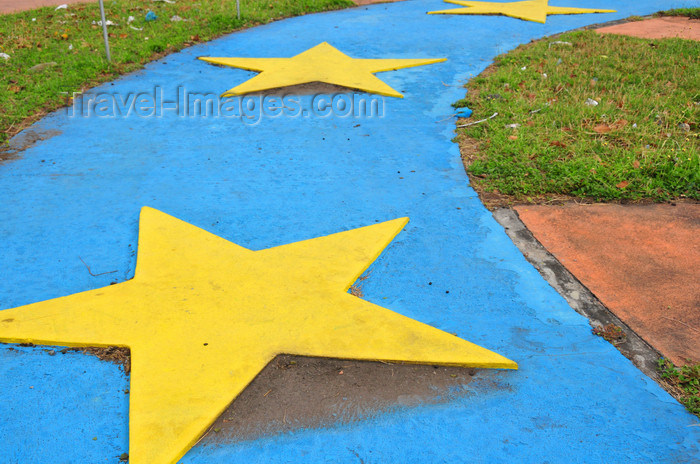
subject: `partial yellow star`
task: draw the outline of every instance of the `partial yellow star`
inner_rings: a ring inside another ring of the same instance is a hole
[[[254,252],[146,206],[141,212],[137,267],[132,281],[0,312],[0,342],[71,346],[127,346],[132,354],[129,455],[131,464],[175,464],[249,383],[276,355],[284,353],[311,356],[494,368],[517,369],[517,363],[464,340],[351,295],[346,291],[408,222],[406,218]]]
[[[381,95],[403,98],[401,94],[372,74],[446,61],[446,58],[432,59],[355,59],[348,56],[326,42],[324,42],[291,58],[226,58],[200,57],[200,59],[211,63],[260,72],[258,75],[224,93],[222,97],[235,96],[277,88],[315,82],[327,83]]]
[[[514,2],[507,2],[503,3],[493,2],[450,0],[445,0],[445,2],[464,6],[469,8],[460,8],[427,12],[430,14],[460,14],[483,15],[503,15],[534,22],[545,23],[547,15],[552,14],[573,14],[596,13],[609,13],[616,12],[616,10],[596,9],[589,9],[569,7],[557,7],[548,5],[548,0],[529,0]]]

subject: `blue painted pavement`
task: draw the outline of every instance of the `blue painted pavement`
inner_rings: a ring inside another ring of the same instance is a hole
[[[700,423],[604,340],[592,335],[588,321],[574,312],[525,260],[469,187],[453,137],[450,103],[464,96],[461,84],[484,69],[495,56],[529,40],[589,24],[695,4],[689,1],[557,1],[553,5],[617,8],[618,14],[549,16],[545,25],[497,16],[427,16],[424,12],[446,7],[438,0],[427,0],[366,7],[287,20],[240,32],[168,57],[98,90],[124,95],[161,88],[168,100],[180,85],[188,91],[223,92],[253,75],[249,72],[215,67],[195,59],[199,56],[293,56],[325,40],[353,57],[376,58],[448,57],[445,63],[379,74],[380,78],[405,95],[404,100],[386,98],[383,117],[264,117],[254,125],[255,119],[180,117],[172,110],[159,117],[73,118],[60,111],[36,124],[33,130],[57,129],[63,133],[26,150],[20,159],[0,165],[0,308],[10,308],[131,279],[135,267],[139,209],[147,204],[251,249],[261,249],[409,215],[411,222],[372,267],[363,289],[366,299],[465,338],[519,362],[520,371],[481,371],[480,379],[447,403],[400,409],[328,428],[304,430],[240,443],[201,442],[182,459],[183,463],[363,462],[368,463],[459,462],[700,462]],[[117,367],[80,354],[47,353],[50,348],[0,345],[0,463],[115,463],[128,446],[128,379]]]

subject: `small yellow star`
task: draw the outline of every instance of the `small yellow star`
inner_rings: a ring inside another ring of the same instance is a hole
[[[144,207],[141,214],[137,267],[132,281],[21,307],[0,311],[0,341],[70,346],[129,346],[132,354],[129,453],[131,464],[173,464],[184,455],[220,414],[276,355],[284,353],[311,356],[494,368],[517,369],[517,364],[499,355],[457,337],[346,293],[350,286],[405,226],[406,218],[259,251],[251,251],[156,210]]]
[[[507,2],[503,3],[493,2],[450,0],[445,0],[445,2],[464,6],[469,8],[460,8],[427,12],[430,14],[460,14],[483,15],[503,15],[534,22],[545,23],[548,14],[572,14],[595,13],[611,13],[616,10],[595,9],[589,9],[569,7],[557,7],[548,5],[548,0],[528,0],[516,2]]]
[[[328,43],[324,42],[291,58],[226,58],[200,57],[200,59],[211,63],[260,72],[260,74],[222,94],[222,97],[236,96],[255,92],[307,83],[318,82],[337,85],[376,94],[403,98],[401,94],[372,74],[375,73],[442,62],[446,58],[434,59],[353,59]]]

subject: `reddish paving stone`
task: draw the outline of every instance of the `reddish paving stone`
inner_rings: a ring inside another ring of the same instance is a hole
[[[33,9],[45,6],[57,6],[63,4],[83,3],[90,2],[89,0],[0,0],[0,14]],[[92,1],[97,2],[97,0]]]
[[[625,35],[643,38],[659,39],[664,38],[673,38],[675,37],[694,40],[700,40],[700,20],[683,17],[660,17],[639,21],[635,21],[596,29],[597,32],[603,34],[612,34]]]
[[[612,311],[644,339],[676,364],[684,364],[687,359],[700,362],[700,204],[681,203],[677,205],[601,205],[521,206],[515,208],[521,219],[538,240]]]

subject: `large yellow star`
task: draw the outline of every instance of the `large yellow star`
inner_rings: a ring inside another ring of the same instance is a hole
[[[350,286],[408,222],[406,218],[259,251],[251,251],[156,210],[143,207],[140,224],[137,267],[132,281],[0,312],[0,341],[71,346],[130,346],[132,357],[130,417],[130,464],[172,464],[186,452],[270,360],[282,353],[326,357],[495,368],[518,368],[515,362],[464,340],[346,293]]]
[[[503,15],[536,22],[545,23],[548,14],[572,14],[595,13],[612,13],[616,10],[594,9],[589,9],[569,7],[557,7],[548,5],[548,0],[529,0],[503,3],[493,2],[450,0],[445,0],[445,2],[464,6],[469,8],[459,8],[427,12],[430,14],[461,14],[484,15]]]
[[[316,82],[332,84],[376,94],[403,98],[401,94],[372,74],[374,73],[395,70],[446,61],[446,58],[432,59],[353,59],[328,43],[324,42],[291,58],[226,58],[200,57],[200,59],[211,63],[260,72],[258,75],[224,93],[222,97],[234,96],[294,85]]]

